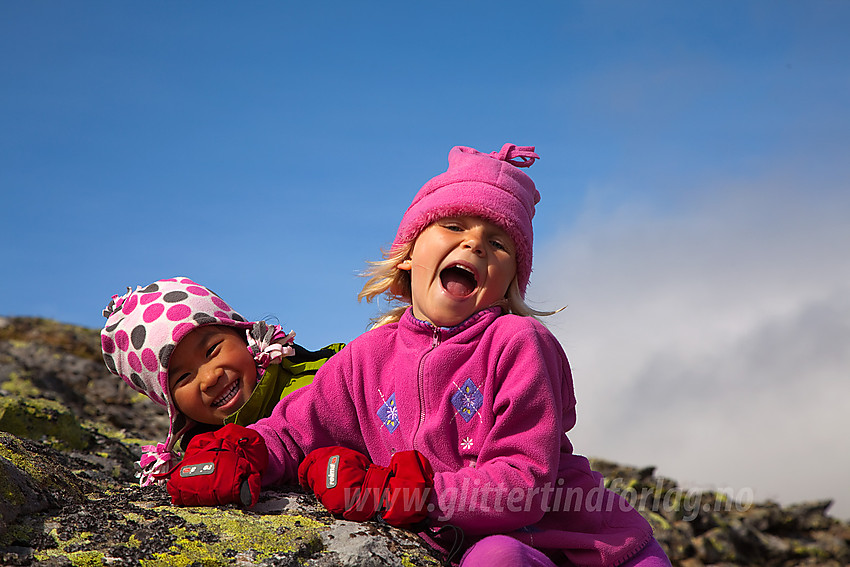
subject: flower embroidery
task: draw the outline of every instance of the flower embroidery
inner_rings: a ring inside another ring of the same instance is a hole
[[[462,440],[461,444],[461,448],[464,450],[469,450],[472,448],[473,444],[473,440],[469,437],[468,436]]]
[[[399,425],[398,410],[394,393],[386,400],[379,389],[378,392],[384,402],[378,410],[377,414],[384,426],[386,426],[390,433],[393,433]]]
[[[478,387],[472,381],[470,377],[459,387],[455,384],[458,390],[451,398],[451,402],[463,419],[468,423],[483,404],[483,395]]]

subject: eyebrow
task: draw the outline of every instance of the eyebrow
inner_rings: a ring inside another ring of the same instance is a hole
[[[195,344],[191,345],[193,349],[201,347],[202,348],[211,335],[220,331],[213,326],[209,325],[195,328],[181,340],[185,340],[190,335],[194,333],[195,337],[191,340],[195,340]],[[168,374],[169,384],[174,377],[179,375],[178,370],[183,370],[178,366],[172,366],[170,360],[169,362]]]

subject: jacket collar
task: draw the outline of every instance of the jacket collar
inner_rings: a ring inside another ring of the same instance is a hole
[[[399,323],[399,327],[414,333],[419,334],[426,335],[430,337],[438,337],[441,342],[445,340],[458,335],[464,331],[480,323],[484,326],[489,325],[492,321],[503,313],[502,307],[498,306],[492,306],[477,312],[456,326],[450,327],[438,327],[429,322],[420,320],[413,315],[411,306],[404,313]]]

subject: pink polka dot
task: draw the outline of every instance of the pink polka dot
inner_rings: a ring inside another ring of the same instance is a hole
[[[164,306],[159,303],[154,303],[145,309],[143,316],[143,320],[148,323],[149,323],[155,320],[161,315],[164,310]]]
[[[214,316],[220,319],[230,319],[229,315],[228,314],[221,311],[217,311],[213,313]]]
[[[202,296],[206,296],[210,293],[205,289],[201,287],[197,286],[187,286],[186,291],[195,295]]]
[[[124,331],[122,330],[117,332],[115,336],[115,340],[116,344],[121,351],[127,351],[129,347],[129,335]]]
[[[147,394],[151,399],[154,402],[164,406],[165,406],[169,405],[156,393],[152,391],[148,391]]]
[[[197,283],[188,278],[183,278],[180,280],[180,283],[189,284],[195,284]]]
[[[215,305],[224,310],[231,310],[228,304],[218,297],[216,296],[212,296],[211,299]]]
[[[135,352],[130,352],[127,359],[131,367],[137,372],[141,372],[142,368],[141,362]]]
[[[181,323],[174,328],[172,332],[172,341],[179,341],[196,326],[192,323]]]
[[[134,310],[137,305],[138,301],[138,296],[134,294],[127,300],[123,303],[122,310],[124,314],[130,314]]]
[[[178,321],[186,318],[191,315],[191,309],[189,306],[182,304],[176,304],[168,309],[166,315],[169,321]]]
[[[163,386],[167,391],[168,387],[169,378],[167,370],[160,369],[158,376],[158,381],[161,386]]]
[[[161,296],[161,292],[156,292],[154,293],[150,293],[143,295],[140,299],[140,304],[145,305],[157,299]]]
[[[106,336],[101,337],[102,346],[102,350],[106,353],[110,354],[115,351],[115,345],[112,339]]]
[[[152,349],[148,348],[143,350],[141,358],[144,365],[149,371],[153,371],[157,369],[158,365],[158,361],[156,356]]]

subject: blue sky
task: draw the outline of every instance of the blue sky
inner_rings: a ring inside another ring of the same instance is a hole
[[[492,152],[508,141],[536,147],[542,158],[529,171],[543,195],[535,220],[535,269],[528,297],[537,307],[569,307],[547,322],[572,358],[579,404],[579,424],[571,435],[580,453],[641,465],[696,486],[754,490],[755,498],[788,501],[833,497],[835,515],[850,517],[844,482],[850,472],[846,411],[850,389],[850,269],[847,265],[850,162],[850,3],[816,0],[809,2],[559,2],[310,3],[270,2],[5,2],[0,5],[0,237],[0,315],[36,315],[96,328],[111,294],[164,277],[187,275],[217,291],[249,318],[275,317],[308,347],[349,340],[364,330],[376,306],[356,303],[361,269],[391,241],[401,215],[419,186],[446,167],[446,154],[456,144]]]

